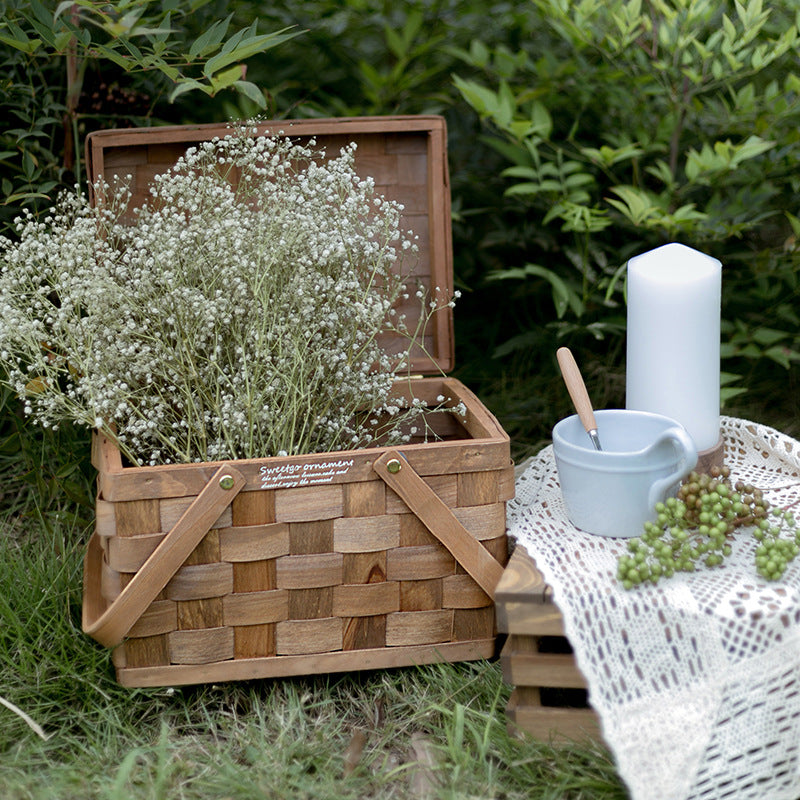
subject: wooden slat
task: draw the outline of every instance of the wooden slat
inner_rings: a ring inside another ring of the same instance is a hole
[[[274,492],[266,490],[255,492],[242,492],[236,497],[231,505],[232,526],[236,527],[258,525],[267,525],[276,521],[275,510],[275,499]]]
[[[168,531],[172,529],[190,506],[195,497],[180,497],[178,498],[169,498],[161,500],[159,505],[160,511],[160,517],[159,530],[164,531]],[[230,527],[232,524],[232,515],[230,507],[226,507],[216,519],[212,521],[209,527],[214,528]],[[143,528],[140,533],[148,532]]]
[[[341,485],[307,487],[275,490],[275,512],[277,520],[283,522],[301,522],[335,518],[343,515],[343,491]]]
[[[341,618],[337,617],[302,620],[291,620],[277,623],[276,633],[277,651],[278,655],[294,655],[320,653],[341,650],[343,641],[343,623]]]
[[[175,631],[167,635],[171,662],[178,664],[205,664],[234,658],[234,630],[226,626],[218,628],[207,628],[199,630],[183,630]]]
[[[439,578],[425,580],[405,580],[399,582],[400,592],[400,608],[395,610],[408,611],[418,611],[442,609],[443,605],[443,580]]]
[[[308,655],[255,658],[196,666],[192,665],[121,669],[118,674],[121,685],[131,687],[175,686],[193,683],[287,677],[297,675],[324,674],[357,670],[374,670],[451,661],[456,662],[489,658],[494,654],[495,640],[491,639],[466,642],[447,642],[430,645],[352,650],[347,652],[316,653]]]
[[[495,621],[495,615],[493,606],[479,608],[455,609],[453,613],[453,638],[457,640],[464,640],[488,638],[494,635],[496,630]]]
[[[380,516],[358,517],[353,518],[343,517],[333,520],[333,551],[343,553],[353,553],[379,551],[394,548],[400,546],[400,520],[398,515],[385,514]]]
[[[223,626],[222,598],[218,596],[177,602],[177,618],[179,630],[194,630],[206,628],[214,628]]]
[[[471,577],[465,574],[446,576],[442,581],[443,592],[442,603],[443,608],[474,608],[485,607],[493,605],[491,598],[479,587]]]
[[[476,540],[481,541],[498,537],[505,534],[506,526],[506,512],[504,503],[491,503],[493,504],[458,507],[452,509],[453,514],[458,520],[470,533]],[[489,473],[493,476],[497,473]]]
[[[558,608],[552,603],[535,604],[530,602],[519,603],[513,602],[502,602],[497,605],[498,615],[498,626],[501,632],[515,634],[539,636],[564,636],[563,618]]]
[[[423,480],[433,493],[449,508],[456,507],[458,499],[458,476],[454,474],[427,475]],[[390,490],[387,493],[387,514],[398,514],[407,513],[409,509],[407,502],[394,491]]]
[[[188,497],[198,494],[219,466],[220,462],[208,462],[204,464],[177,464],[148,467],[126,467],[119,472],[101,473],[103,498],[108,501],[119,502],[136,499],[180,497]],[[499,425],[491,438],[402,445],[400,449],[418,474],[422,476],[452,474],[463,471],[501,470],[509,465],[509,440]],[[345,451],[334,454],[340,458],[354,461],[346,475],[334,477],[336,485],[377,479],[371,467],[376,457],[392,448],[367,448],[363,450]],[[245,491],[260,490],[262,468],[291,464],[319,463],[322,459],[318,456],[299,456],[295,457],[248,460],[239,460],[235,464],[247,481]],[[415,389],[430,380],[436,385],[434,391],[449,381],[431,378],[414,381]],[[326,459],[330,460],[331,454],[326,454]]]
[[[243,625],[255,625],[280,621],[288,619],[289,602],[287,590],[278,589],[274,590],[236,593],[225,596],[222,600],[224,625],[228,626]]]
[[[177,604],[170,600],[154,601],[129,632],[129,637],[147,637],[170,632],[177,629]]]
[[[303,620],[326,618],[334,616],[333,611],[333,592],[335,587],[331,586],[289,590],[289,619]]]
[[[387,615],[386,624],[386,645],[390,647],[438,643],[451,641],[453,629],[453,612],[448,610],[432,610],[428,611],[400,612]]]
[[[601,738],[600,724],[596,714],[591,709],[539,706],[519,706],[516,692],[512,692],[506,711],[510,723],[509,728],[512,733],[518,735],[522,733],[530,735],[539,740],[546,741],[584,741],[588,739],[597,740]]]
[[[128,639],[118,650],[124,650],[125,668],[156,667],[170,664],[168,634]]]
[[[400,610],[400,590],[398,582],[383,582],[379,583],[347,584],[333,587],[333,615],[343,617],[358,617],[382,615]]]
[[[546,584],[534,561],[523,548],[518,546],[513,552],[499,584],[495,596],[495,601],[499,604],[508,602],[521,603],[527,602],[540,604],[545,602],[545,592]]]
[[[337,552],[327,554],[293,555],[282,557],[276,560],[277,580],[277,588],[296,589],[316,588],[336,585],[343,583],[343,556]]]
[[[232,562],[245,562],[267,560],[290,554],[289,523],[271,523],[262,525],[250,525],[219,529],[220,551],[221,560]]]
[[[396,548],[387,552],[386,563],[386,576],[388,580],[409,581],[444,577],[455,573],[455,561],[452,555],[440,544],[434,545]]]
[[[185,601],[213,597],[220,597],[233,591],[233,568],[231,564],[224,562],[220,562],[213,564],[205,564],[181,567],[165,588],[166,596],[172,600]]]
[[[386,632],[386,615],[377,615],[361,617],[343,617],[344,628],[343,633],[343,651],[363,650],[369,648],[385,648]]]
[[[362,481],[357,483],[347,483],[344,487],[344,516],[349,517],[374,517],[386,514],[386,488],[382,481]]]
[[[330,519],[289,523],[290,543],[290,554],[297,554],[330,553],[334,551],[334,521]]]
[[[383,551],[378,552],[343,554],[343,583],[348,584],[382,582],[386,580],[387,553]]]
[[[502,660],[504,680],[513,685],[570,688],[586,688],[586,681],[576,664],[573,656],[569,654],[542,653],[530,654],[515,652],[506,653],[505,648]]]

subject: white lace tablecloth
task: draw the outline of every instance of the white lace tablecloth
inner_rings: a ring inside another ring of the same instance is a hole
[[[509,506],[509,532],[532,556],[552,589],[579,667],[587,681],[590,702],[600,717],[603,735],[634,800],[743,800],[796,800],[800,795],[800,557],[794,560],[780,582],[770,583],[757,576],[753,562],[755,543],[749,531],[737,531],[732,554],[721,567],[678,576],[627,592],[616,581],[616,560],[626,547],[626,540],[608,539],[580,532],[566,520],[551,446],[536,456],[517,481],[517,496]],[[722,417],[727,461],[733,475],[764,489],[769,502],[785,506],[800,500],[800,443],[760,424]]]

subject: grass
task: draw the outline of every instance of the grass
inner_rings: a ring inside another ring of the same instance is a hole
[[[607,750],[585,741],[558,747],[510,737],[503,712],[510,692],[497,661],[439,665],[365,673],[191,687],[129,690],[116,685],[109,653],[80,631],[82,556],[91,528],[91,477],[82,466],[89,460],[84,438],[68,433],[34,438],[5,417],[5,461],[0,461],[4,492],[0,517],[0,697],[29,716],[46,738],[5,704],[0,707],[0,797],[16,800],[145,800],[287,798],[538,798],[542,800],[627,797]],[[60,480],[71,482],[70,499],[56,490]]]

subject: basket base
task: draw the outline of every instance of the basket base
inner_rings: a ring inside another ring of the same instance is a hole
[[[195,665],[175,665],[117,669],[117,680],[124,687],[158,687],[268,678],[281,678],[316,674],[370,670],[438,663],[479,660],[496,656],[496,639],[491,638],[438,644],[354,650],[304,655],[278,656],[217,662]]]

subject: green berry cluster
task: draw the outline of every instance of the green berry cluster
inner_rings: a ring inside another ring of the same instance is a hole
[[[714,467],[707,473],[692,472],[681,485],[676,495],[655,506],[656,520],[645,524],[642,536],[628,541],[628,552],[618,558],[617,578],[627,590],[647,582],[655,584],[662,577],[670,577],[676,572],[694,572],[699,566],[718,567],[730,553],[733,534],[740,528],[750,528],[758,544],[755,554],[756,572],[768,580],[778,580],[800,551],[800,531],[791,510],[771,506],[760,490],[741,481],[732,484],[728,467]]]

